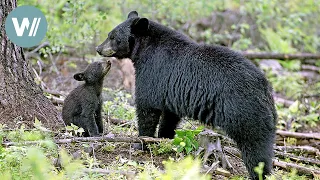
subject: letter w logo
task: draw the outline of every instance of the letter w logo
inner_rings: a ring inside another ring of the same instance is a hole
[[[38,29],[38,28],[41,18],[34,18],[32,22],[32,24],[30,30],[29,29],[29,24],[30,26],[29,19],[27,18],[23,18],[22,23],[23,24],[19,25],[17,18],[12,18],[12,20],[17,36],[23,36],[24,32],[25,29],[29,30],[29,32],[28,36],[35,36]]]

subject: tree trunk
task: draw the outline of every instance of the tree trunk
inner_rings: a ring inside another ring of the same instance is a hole
[[[7,37],[5,31],[5,20],[8,15],[17,5],[16,0],[1,0],[0,5],[0,59],[0,124],[5,124],[11,128],[16,127],[22,122],[28,127],[32,127],[35,118],[38,118],[46,127],[53,128],[63,125],[60,114],[54,106],[44,95],[40,87],[36,84],[28,62],[25,58],[22,48],[12,43]]]

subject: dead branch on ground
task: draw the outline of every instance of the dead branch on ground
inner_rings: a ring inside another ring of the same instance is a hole
[[[290,170],[291,168],[296,169],[299,173],[310,174],[314,175],[316,174],[320,174],[320,170],[315,169],[302,166],[297,164],[291,163],[286,162],[278,160],[274,160],[273,163],[274,166],[277,166],[287,170]]]
[[[286,158],[290,158],[291,160],[303,162],[309,164],[313,164],[320,165],[320,161],[316,159],[304,157],[302,156],[298,156],[293,154],[277,151],[275,151],[275,155],[278,157]]]
[[[276,53],[264,52],[241,52],[246,58],[251,59],[269,59],[286,60],[300,60],[315,59],[320,59],[320,54],[305,53],[289,54]]]
[[[287,131],[277,130],[276,133],[281,136],[296,138],[312,139],[315,139],[320,140],[320,133],[303,133],[291,132]]]

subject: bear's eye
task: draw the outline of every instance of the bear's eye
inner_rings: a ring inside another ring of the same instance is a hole
[[[118,38],[116,41],[117,44],[120,44],[121,42]]]
[[[114,36],[112,35],[110,35],[109,39],[112,40],[114,39]]]

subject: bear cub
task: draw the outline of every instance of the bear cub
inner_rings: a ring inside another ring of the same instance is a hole
[[[101,94],[103,86],[103,80],[105,76],[109,71],[111,67],[111,62],[109,61],[105,62],[100,61],[94,62],[88,65],[86,69],[82,72],[78,73],[74,75],[74,79],[78,81],[85,81],[85,83],[81,85],[76,88],[66,97],[62,111],[62,117],[66,125],[70,125],[72,123],[78,126],[83,128],[85,131],[84,136],[98,136],[103,133],[103,125],[101,113],[102,103],[102,99]]]

